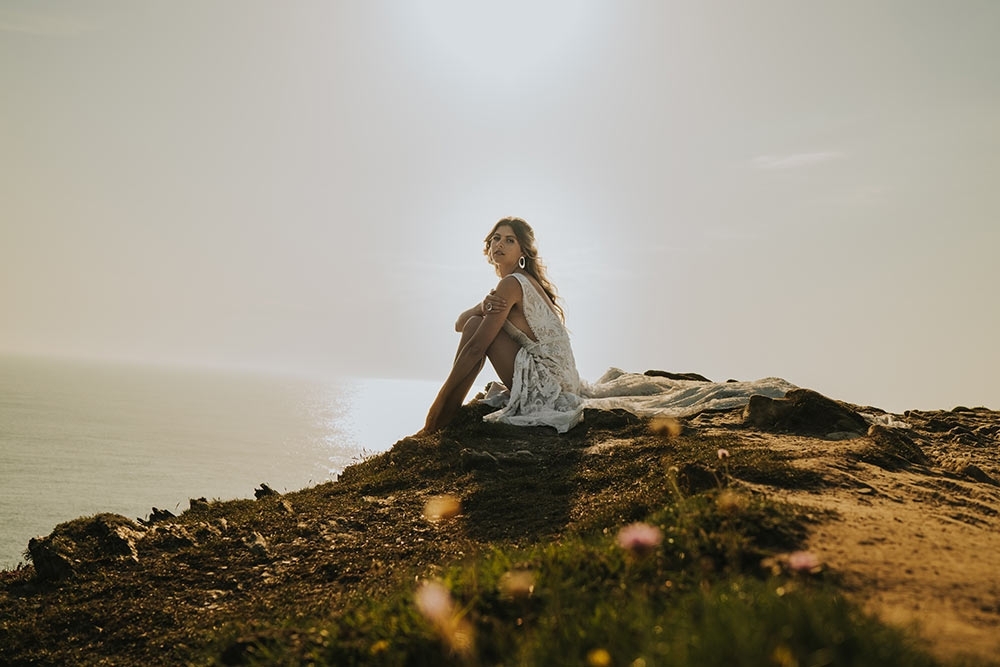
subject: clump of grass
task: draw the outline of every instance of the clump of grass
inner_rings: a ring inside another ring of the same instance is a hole
[[[314,626],[306,651],[295,657],[322,665],[576,665],[599,664],[624,665],[933,665],[933,661],[901,633],[877,623],[846,601],[823,577],[789,569],[773,570],[760,565],[765,555],[794,547],[802,537],[803,524],[795,510],[761,498],[726,489],[679,499],[649,515],[643,524],[649,531],[632,531],[627,540],[612,530],[593,530],[525,549],[499,547],[450,567],[431,580],[406,581],[384,597],[362,601],[330,623]],[[263,639],[252,654],[260,664],[294,663],[273,641]],[[433,591],[438,602],[427,611],[426,591]]]

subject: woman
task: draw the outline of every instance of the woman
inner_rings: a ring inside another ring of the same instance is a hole
[[[504,406],[483,418],[488,421],[525,425],[549,425],[563,433],[583,419],[583,402],[580,397],[581,385],[561,308],[557,302],[555,288],[547,278],[544,265],[538,256],[533,230],[522,218],[509,217],[499,220],[485,240],[484,253],[495,268],[501,281],[485,300],[460,314],[455,327],[462,335],[451,371],[427,415],[424,432],[440,430],[452,420],[488,358],[505,386],[509,389],[496,404]]]

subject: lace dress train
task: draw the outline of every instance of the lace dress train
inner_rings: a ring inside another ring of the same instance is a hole
[[[483,420],[525,426],[550,426],[563,433],[582,421],[584,408],[606,409],[623,409],[639,416],[660,416],[685,417],[707,410],[725,410],[744,406],[755,393],[778,399],[797,386],[779,378],[767,378],[750,382],[713,382],[673,379],[626,372],[612,367],[593,385],[580,380],[566,327],[527,277],[514,272],[522,287],[524,312],[536,340],[506,320],[503,328],[522,346],[515,358],[512,388],[492,389],[481,402],[500,409],[485,416]]]

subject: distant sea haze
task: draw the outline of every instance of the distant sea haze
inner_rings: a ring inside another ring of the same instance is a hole
[[[436,383],[401,380],[344,379],[326,382],[284,376],[4,357],[0,361],[0,569],[17,566],[31,536],[48,534],[57,523],[102,512],[119,513],[133,519],[147,516],[153,506],[178,513],[186,509],[190,498],[227,499],[253,497],[253,489],[263,482],[280,492],[294,490],[333,479],[346,466],[365,455],[386,450],[401,437],[419,430],[437,387]]]

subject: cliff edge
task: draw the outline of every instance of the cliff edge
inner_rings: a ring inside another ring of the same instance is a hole
[[[727,664],[721,643],[754,664],[870,664],[955,664],[1000,664],[1000,413],[982,408],[891,415],[798,389],[782,399],[753,398],[745,408],[702,413],[683,419],[641,419],[620,411],[588,410],[584,423],[567,434],[481,423],[486,407],[472,403],[443,433],[402,439],[390,450],[347,468],[337,481],[283,495],[261,486],[256,500],[216,501],[196,498],[181,516],[155,512],[141,521],[115,515],[84,516],[29,545],[33,566],[0,573],[0,664],[663,664]],[[439,591],[444,615],[436,617],[424,593]]]

